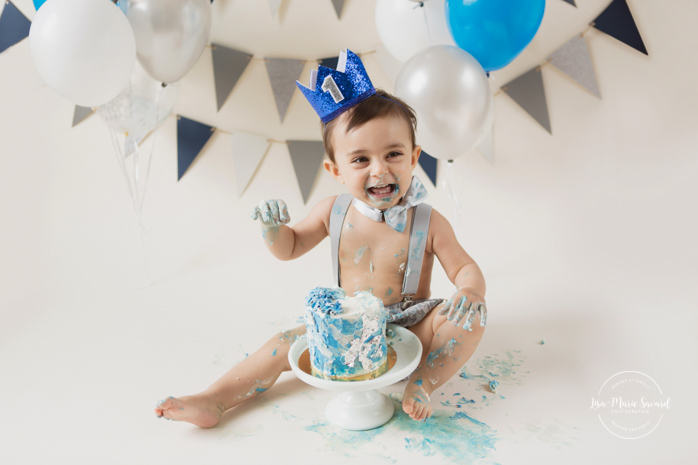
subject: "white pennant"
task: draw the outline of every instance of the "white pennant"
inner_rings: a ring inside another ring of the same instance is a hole
[[[494,128],[491,126],[482,140],[478,145],[477,149],[481,154],[490,164],[494,165],[494,157],[493,134]]]
[[[268,0],[269,7],[271,11],[272,17],[276,17],[276,13],[277,15],[282,0]]]
[[[233,162],[238,193],[241,196],[250,182],[265,155],[270,144],[266,137],[239,132],[232,134],[231,138],[232,142]]]

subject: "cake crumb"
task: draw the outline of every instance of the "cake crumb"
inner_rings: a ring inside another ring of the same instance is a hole
[[[499,382],[495,380],[491,380],[489,384],[489,387],[492,392],[495,393],[498,385],[499,385]]]

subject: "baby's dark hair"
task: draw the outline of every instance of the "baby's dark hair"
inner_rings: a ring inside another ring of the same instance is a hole
[[[411,133],[412,147],[416,145],[415,133],[417,122],[416,115],[413,109],[402,100],[388,93],[381,89],[376,89],[376,94],[357,104],[346,112],[346,116],[348,120],[345,133],[347,133],[353,129],[362,125],[371,120],[382,117],[395,116],[404,119],[408,124]],[[335,164],[334,150],[332,144],[332,134],[339,118],[338,117],[322,125],[323,140],[326,154],[331,161]]]

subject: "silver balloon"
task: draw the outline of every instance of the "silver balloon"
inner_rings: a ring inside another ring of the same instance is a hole
[[[152,77],[164,83],[172,83],[178,81],[194,66],[208,42],[211,26],[212,17],[210,0],[129,0],[126,9],[126,14],[135,34],[138,60]]]
[[[417,142],[428,154],[441,159],[453,159],[466,153],[480,141],[491,124],[492,104],[492,96],[486,73],[478,61],[465,51],[455,46],[437,45],[423,50],[414,55],[402,68],[396,80],[395,94],[415,109],[418,121],[417,128]]]

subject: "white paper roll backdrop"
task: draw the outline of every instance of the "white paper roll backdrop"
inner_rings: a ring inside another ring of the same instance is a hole
[[[135,64],[136,46],[133,33],[128,21],[118,7],[110,1],[78,0],[48,0],[37,12],[30,30],[30,51],[37,70],[46,83],[55,91],[75,104],[86,107],[98,106],[114,98],[126,84]]]
[[[425,49],[413,56],[403,67],[398,76],[394,93],[417,111],[417,142],[428,154],[441,159],[453,159],[471,150],[483,137],[491,125],[492,109],[492,95],[485,71],[475,58],[457,46],[439,45]]]

